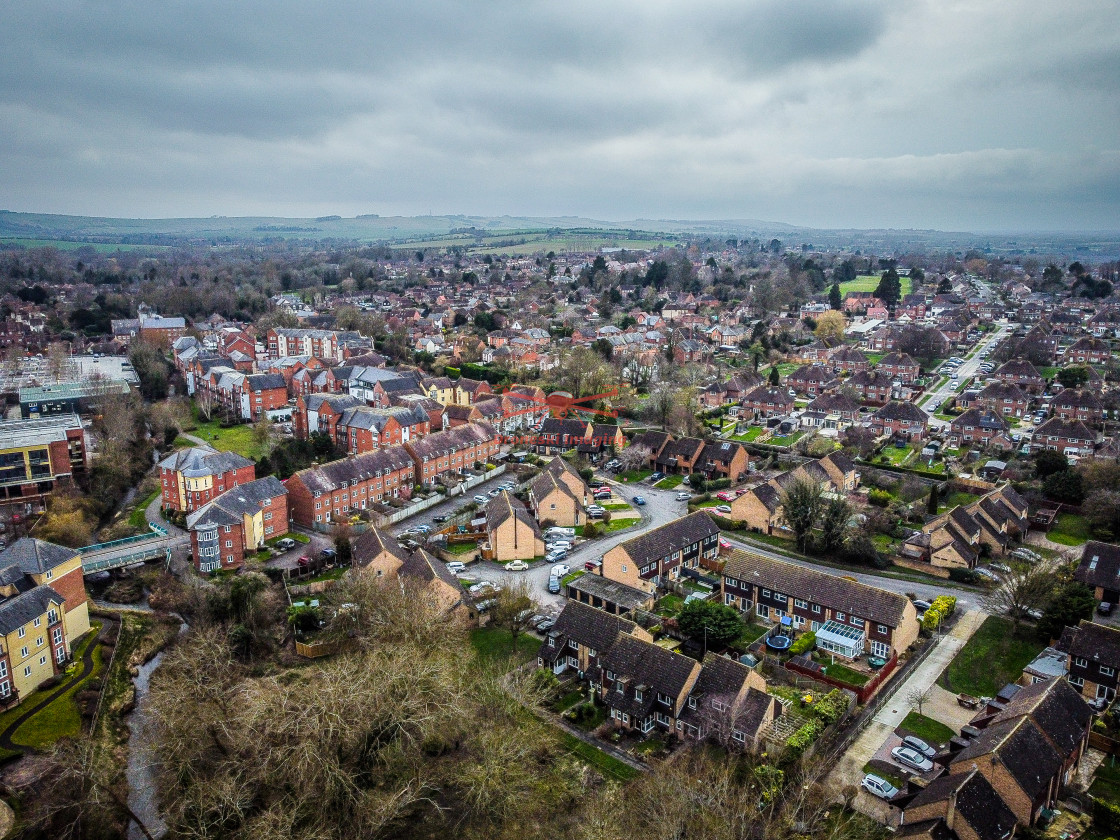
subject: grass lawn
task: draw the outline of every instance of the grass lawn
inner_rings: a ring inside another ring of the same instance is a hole
[[[666,595],[657,602],[656,611],[658,615],[669,617],[677,615],[683,606],[684,600],[680,596],[674,595]]]
[[[733,647],[745,649],[764,635],[770,628],[764,625],[749,623],[745,623],[744,627],[739,636],[732,645]]]
[[[1099,767],[1089,790],[1090,794],[1116,804],[1120,804],[1120,767],[1116,766],[1116,757],[1106,757]]]
[[[476,629],[470,633],[470,642],[479,660],[488,664],[507,662],[512,666],[520,665],[530,660],[536,653],[540,646],[539,640],[525,633],[518,635],[516,650],[513,649],[511,635],[508,631],[497,628],[487,627]]]
[[[212,420],[204,423],[200,421],[192,434],[208,442],[216,449],[220,451],[231,451],[248,458],[258,458],[263,454],[260,447],[254,442],[252,434],[252,427],[248,425],[240,425],[227,428],[223,428],[218,421]]]
[[[555,699],[549,705],[552,710],[559,713],[564,711],[579,702],[585,699],[584,693],[578,689],[574,689]]]
[[[613,511],[624,511],[632,509],[628,503],[623,502],[621,503],[614,503],[603,505],[604,510]]]
[[[618,473],[618,481],[625,483],[629,483],[638,482],[643,480],[652,474],[653,470],[631,470]]]
[[[977,500],[980,496],[962,491],[955,491],[944,498],[943,503],[939,506],[939,510],[946,509],[950,509],[957,506],[967,505]]]
[[[570,583],[587,573],[584,569],[573,571],[566,575],[561,580],[561,585],[566,587]]]
[[[344,575],[347,570],[346,568],[334,568],[311,577],[298,580],[298,584],[307,584],[339,579]]]
[[[876,457],[875,461],[880,461],[885,456],[890,464],[897,466],[901,466],[905,461],[911,457],[912,451],[911,447],[899,448],[892,445],[889,445],[884,447]]]
[[[685,477],[682,475],[670,475],[654,484],[654,487],[661,489],[673,489],[679,486],[683,481]]]
[[[879,363],[887,354],[883,353],[866,353],[864,354],[870,364],[874,365],[878,365]]]
[[[768,443],[778,446],[791,446],[807,433],[803,430],[799,430],[785,436],[776,436],[769,439]]]
[[[26,721],[13,735],[13,742],[38,749],[45,748],[61,737],[76,737],[81,734],[82,722],[75,696],[91,680],[101,675],[104,669],[101,646],[97,645],[93,652],[94,667],[90,675],[79,683],[70,678],[70,687],[61,695]],[[95,639],[101,627],[101,622],[92,622],[90,631],[73,650],[74,661],[78,663]],[[40,698],[36,692],[27,698],[33,702]],[[24,705],[13,710],[17,715],[28,707]]]
[[[733,436],[731,439],[742,442],[751,442],[757,439],[767,432],[766,428],[759,426],[749,428],[744,434]]]
[[[1058,515],[1054,526],[1047,534],[1048,539],[1061,545],[1074,546],[1082,545],[1092,536],[1091,530],[1085,517],[1075,514],[1063,513]]]
[[[957,733],[948,726],[932,718],[920,714],[916,711],[911,711],[901,723],[899,728],[918,737],[932,745],[939,745],[947,742]]]
[[[858,275],[855,280],[848,281],[840,284],[840,292],[842,296],[852,291],[861,292],[875,292],[881,279],[879,275]],[[908,276],[900,277],[901,294],[904,296],[911,293],[912,281]]]
[[[563,734],[562,739],[562,745],[581,761],[598,770],[606,776],[620,781],[624,781],[634,778],[639,772],[628,765],[599,749],[584,742],[569,734]]]
[[[1005,684],[1016,681],[1023,669],[1042,650],[1043,645],[1032,638],[1012,637],[1010,620],[994,616],[990,616],[956,656],[942,675],[940,684],[954,693],[966,693],[977,696],[994,696]]]
[[[689,507],[700,508],[713,508],[729,503],[716,499],[711,499],[706,501],[696,503]]]
[[[172,443],[173,448],[175,449],[192,447],[196,445],[193,441],[181,436],[177,436]]]
[[[850,668],[838,662],[824,666],[823,672],[830,677],[856,687],[860,687],[866,684],[870,678],[868,675]]]
[[[147,521],[146,512],[148,505],[158,497],[161,491],[158,489],[144,499],[137,502],[136,506],[130,513],[128,520],[130,526],[137,529],[143,529],[147,527]]]
[[[885,553],[892,553],[897,541],[888,535],[882,534],[874,534],[871,539],[873,544],[878,551]]]
[[[310,541],[310,537],[301,533],[289,532],[288,533],[266,540],[266,545],[275,546],[280,540],[287,539],[291,539],[296,542],[302,544],[308,544]]]
[[[450,553],[456,555],[463,555],[475,551],[477,548],[477,542],[456,542],[448,545],[446,550]]]
[[[633,526],[638,520],[638,518],[632,517],[622,517],[618,518],[614,518],[604,526],[604,532],[609,533],[621,530]]]

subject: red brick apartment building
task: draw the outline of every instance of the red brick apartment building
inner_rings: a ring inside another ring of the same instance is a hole
[[[163,508],[190,513],[197,510],[232,488],[255,480],[255,463],[249,459],[232,452],[219,452],[208,447],[191,447],[172,454],[159,463]]]
[[[389,497],[409,498],[414,484],[415,467],[412,457],[404,447],[394,446],[328,463],[297,472],[287,482],[292,520],[305,528],[336,521]]]

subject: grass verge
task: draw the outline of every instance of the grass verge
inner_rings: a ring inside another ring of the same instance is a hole
[[[517,639],[516,649],[514,648],[511,635],[508,631],[497,628],[486,627],[477,629],[471,632],[470,641],[479,661],[489,664],[509,663],[512,668],[529,661],[536,653],[541,644],[539,640],[525,633],[520,634]]]
[[[147,522],[146,511],[148,506],[159,496],[161,491],[157,489],[142,500],[138,502],[136,506],[131,512],[128,519],[129,526],[136,529],[143,529],[147,527]]]
[[[654,487],[660,489],[674,489],[682,483],[684,479],[684,475],[670,475],[654,484]]]
[[[584,742],[572,735],[566,733],[561,736],[562,746],[585,763],[601,772],[606,776],[619,781],[626,781],[635,777],[638,771],[600,749]]]
[[[932,745],[938,745],[948,742],[956,733],[948,726],[930,717],[920,714],[916,711],[911,711],[901,723],[900,728],[910,734],[914,735]]]

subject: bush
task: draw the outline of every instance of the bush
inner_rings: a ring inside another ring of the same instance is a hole
[[[812,710],[826,725],[830,725],[839,720],[846,713],[849,703],[848,695],[840,689],[833,689],[813,706]]]
[[[815,633],[809,631],[804,633],[790,646],[789,651],[791,655],[799,655],[810,651],[815,645]]]
[[[1097,798],[1093,804],[1093,821],[1094,827],[1103,832],[1113,833],[1120,831],[1120,806],[1101,798]]]
[[[731,480],[728,478],[723,478],[712,480],[707,482],[707,490],[717,490],[729,489],[731,486]]]
[[[824,729],[824,723],[818,718],[811,718],[796,731],[789,739],[786,746],[786,757],[792,760],[800,757],[820,736]]]
[[[708,513],[715,524],[722,530],[735,531],[742,530],[743,526],[742,522],[732,520],[718,514]]]
[[[942,595],[935,598],[932,604],[932,608],[937,610],[946,617],[951,616],[955,611],[957,600],[955,596]]]
[[[887,507],[892,500],[891,494],[886,491],[875,489],[870,489],[868,497],[869,503],[875,506],[883,508]]]
[[[949,568],[949,580],[962,583],[970,583],[974,584],[980,582],[980,577],[975,571],[965,568]]]
[[[922,629],[931,633],[938,628],[942,619],[942,614],[936,609],[932,607],[926,611],[922,619]]]
[[[591,539],[599,536],[601,532],[600,527],[594,522],[589,522],[583,526],[582,536],[585,538]]]

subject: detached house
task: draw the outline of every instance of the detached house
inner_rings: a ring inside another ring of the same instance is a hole
[[[928,428],[929,415],[915,404],[907,402],[893,401],[880,408],[871,416],[869,425],[878,435],[888,435],[908,441],[925,438]]]
[[[1057,417],[1053,417],[1034,429],[1030,443],[1032,452],[1037,452],[1045,449],[1057,451],[1065,455],[1083,456],[1092,454],[1100,436],[1080,420],[1067,421]]]
[[[965,445],[985,447],[994,446],[1011,449],[1010,428],[1000,415],[987,410],[972,408],[953,419],[951,423],[949,441],[952,446],[957,447]]]
[[[701,558],[714,559],[718,553],[719,529],[707,513],[700,511],[651,530],[620,544],[609,550],[603,555],[601,575],[609,579],[646,592],[653,592],[680,578],[682,569],[697,570]]]

